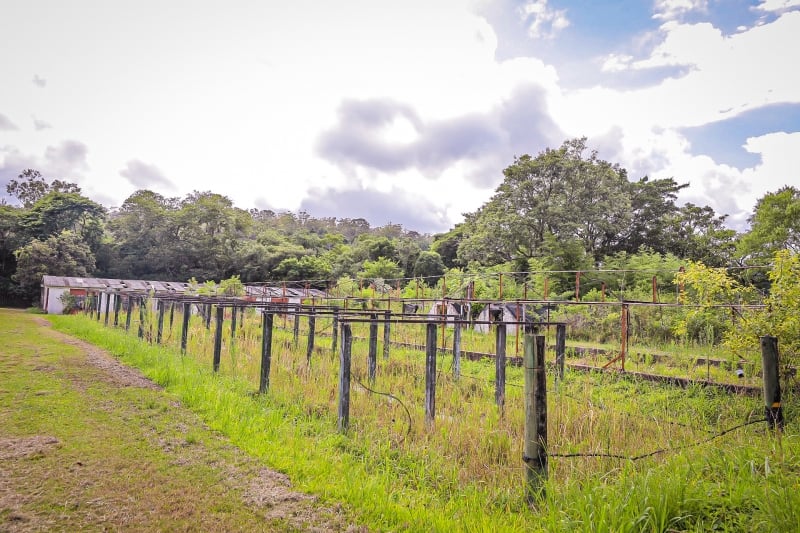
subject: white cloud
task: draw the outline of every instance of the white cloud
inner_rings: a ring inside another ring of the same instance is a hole
[[[523,21],[527,24],[529,36],[535,39],[545,38],[546,39],[552,39],[562,30],[568,27],[570,23],[566,15],[566,10],[553,9],[548,7],[548,0],[530,0],[519,8],[520,15]]]
[[[692,12],[707,10],[707,0],[655,0],[654,7],[654,13],[653,18],[658,19],[671,20],[679,18],[685,14]]]
[[[755,8],[759,10],[769,12],[783,12],[800,6],[800,0],[764,0]]]

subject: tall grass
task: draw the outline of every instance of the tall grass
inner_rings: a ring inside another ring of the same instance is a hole
[[[493,362],[463,361],[461,379],[452,377],[450,356],[439,356],[436,394],[437,418],[432,428],[424,423],[424,354],[414,350],[393,348],[388,361],[379,356],[377,382],[367,383],[367,342],[356,340],[353,347],[353,388],[349,431],[343,435],[335,431],[339,357],[330,348],[330,339],[320,336],[309,365],[303,335],[295,348],[290,322],[275,331],[269,394],[256,396],[260,359],[260,317],[247,311],[232,351],[229,321],[223,329],[223,356],[219,374],[211,372],[214,324],[207,331],[198,316],[191,318],[187,356],[178,354],[180,320],[175,320],[174,332],[165,328],[163,348],[136,339],[136,326],[127,334],[81,317],[52,317],[57,326],[105,347],[160,383],[244,449],[291,475],[300,488],[352,505],[368,525],[380,530],[436,530],[661,531],[747,525],[767,529],[796,519],[798,446],[795,424],[780,441],[760,426],[751,425],[695,447],[721,430],[739,424],[763,410],[759,400],[732,396],[697,387],[684,390],[608,375],[568,374],[562,382],[548,381],[549,447],[551,454],[611,454],[632,457],[663,449],[677,449],[635,461],[606,457],[551,458],[546,497],[533,511],[525,503],[522,445],[524,425],[521,369],[508,367],[505,409],[494,405]],[[367,324],[354,324],[354,332],[366,336]],[[326,326],[324,318],[316,320],[321,332]]]

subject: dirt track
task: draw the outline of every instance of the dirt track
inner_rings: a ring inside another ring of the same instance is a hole
[[[316,497],[293,490],[287,476],[270,469],[238,449],[225,438],[205,427],[200,419],[162,391],[159,386],[96,347],[52,330],[43,318],[0,309],[0,337],[9,339],[0,354],[0,376],[21,371],[47,374],[47,379],[55,379],[50,390],[61,387],[90,401],[83,411],[109,421],[108,427],[97,427],[105,440],[120,443],[109,449],[126,451],[137,446],[158,455],[153,466],[121,456],[94,457],[82,443],[70,441],[69,421],[53,420],[52,432],[22,435],[21,423],[5,425],[2,418],[14,419],[12,409],[51,409],[54,390],[27,391],[20,396],[0,385],[0,401],[10,395],[9,405],[0,408],[0,531],[68,530],[76,527],[98,530],[115,529],[155,530],[166,529],[234,530],[365,531],[348,523],[340,506],[322,506]],[[4,331],[10,320],[27,322],[49,347],[25,346],[26,342],[13,343],[16,330]],[[238,500],[226,507],[242,507],[244,512],[214,508],[214,492]],[[79,348],[69,356],[59,356],[64,365],[53,365],[53,352],[60,344]],[[184,474],[201,484],[212,479],[212,486],[205,490],[197,486],[181,487]],[[211,501],[195,502],[198,493]],[[135,390],[152,391],[146,394],[130,394]],[[152,469],[152,480],[141,479]],[[66,509],[57,509],[57,502],[62,502]]]

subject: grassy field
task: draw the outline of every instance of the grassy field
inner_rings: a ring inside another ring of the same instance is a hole
[[[318,500],[292,490],[284,477],[230,444],[230,440],[209,428],[196,414],[184,408],[173,393],[167,392],[93,347],[56,333],[41,316],[0,309],[0,450],[0,531],[166,530],[247,531],[270,530],[282,531],[347,529],[348,524],[341,511],[324,506]]]
[[[758,419],[762,416],[761,400],[730,395],[698,387],[685,390],[634,381],[621,376],[568,373],[564,382],[548,384],[550,468],[545,497],[531,510],[525,501],[522,455],[522,378],[518,369],[508,368],[507,403],[502,413],[494,403],[493,362],[462,362],[462,379],[451,377],[449,357],[440,357],[437,390],[437,418],[433,427],[422,422],[424,355],[410,350],[393,350],[389,360],[380,359],[377,382],[366,387],[366,342],[354,344],[354,382],[350,429],[345,435],[336,431],[336,411],[338,359],[327,342],[315,350],[308,365],[303,341],[295,350],[290,332],[276,330],[270,393],[256,396],[260,331],[255,320],[247,320],[233,344],[227,326],[220,374],[211,373],[212,334],[194,317],[187,356],[180,356],[171,328],[165,332],[166,347],[153,346],[119,329],[104,328],[99,322],[80,317],[48,317],[61,329],[105,348],[126,363],[138,367],[211,428],[222,433],[249,456],[289,475],[297,489],[317,495],[321,502],[342,502],[354,512],[355,522],[379,531],[709,531],[793,531],[800,525],[800,451],[791,395],[786,402],[787,428],[781,436],[772,435]]]

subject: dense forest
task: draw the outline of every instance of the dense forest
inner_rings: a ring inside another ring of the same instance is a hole
[[[444,273],[514,272],[516,282],[527,281],[531,272],[553,271],[553,296],[574,294],[565,271],[655,269],[676,271],[686,260],[714,267],[768,264],[778,250],[800,251],[800,190],[789,186],[763,196],[754,207],[749,230],[741,234],[725,226],[725,216],[706,206],[676,204],[679,191],[688,186],[673,179],[629,179],[624,168],[598,158],[597,153],[588,149],[585,139],[570,139],[558,148],[516,158],[503,172],[504,179],[486,203],[445,234],[425,235],[395,223],[373,228],[364,218],[316,218],[305,212],[297,213],[238,208],[225,196],[209,191],[196,191],[182,198],[169,198],[149,190],[137,190],[118,208],[110,210],[85,197],[77,184],[45,178],[35,169],[22,169],[18,179],[9,181],[6,190],[20,205],[0,204],[0,296],[5,300],[36,301],[43,274],[174,281],[219,280],[239,276],[242,282],[303,281],[320,288],[330,288],[345,278],[388,282],[394,287],[415,279],[434,286]],[[767,282],[755,276],[750,283]],[[589,282],[581,290],[593,290]]]

